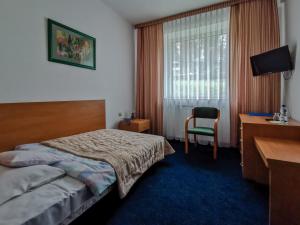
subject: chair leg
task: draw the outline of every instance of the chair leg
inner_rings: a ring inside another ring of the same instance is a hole
[[[218,159],[217,158],[218,143],[218,139],[215,135],[214,140],[213,155],[214,160]]]
[[[188,154],[188,150],[189,152],[188,147],[189,147],[188,144],[189,146],[188,134],[186,131],[185,136],[185,154]]]

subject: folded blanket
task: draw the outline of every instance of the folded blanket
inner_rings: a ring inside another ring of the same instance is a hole
[[[115,172],[111,165],[105,162],[88,159],[76,156],[72,154],[67,153],[39,144],[28,144],[24,145],[16,146],[16,149],[25,153],[28,152],[28,157],[26,157],[29,161],[31,155],[35,155],[39,153],[46,153],[53,156],[50,158],[59,158],[60,161],[50,165],[53,167],[61,168],[67,175],[72,177],[84,183],[90,190],[94,195],[99,195],[111,185],[116,181],[116,177]],[[33,151],[36,154],[32,154]]]
[[[116,181],[116,178],[114,170],[101,163],[90,163],[68,160],[64,160],[57,163],[52,166],[57,167],[65,171],[67,175],[79,180],[88,186],[90,190],[94,195],[98,196],[102,194],[108,187]]]
[[[86,133],[42,142],[42,144],[68,152],[72,153],[79,156],[107,162],[112,165],[116,173],[117,177],[120,197],[123,198],[128,192],[132,186],[143,173],[155,163],[163,159],[166,155],[174,153],[173,149],[164,137],[153,135],[110,129],[104,129]]]
[[[5,167],[0,166],[0,205],[1,205],[10,200],[36,188],[52,181],[65,175],[65,173],[63,170],[46,165],[36,165],[32,166],[28,166],[23,168],[13,168],[13,169]]]

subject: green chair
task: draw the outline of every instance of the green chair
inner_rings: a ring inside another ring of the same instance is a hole
[[[185,153],[188,154],[188,148],[189,142],[188,135],[190,134],[194,134],[194,140],[196,144],[197,142],[196,136],[199,135],[209,136],[214,137],[214,142],[213,157],[216,161],[217,157],[218,139],[218,123],[220,116],[220,112],[217,108],[207,107],[195,107],[192,111],[192,115],[187,118],[185,122]],[[214,122],[214,128],[206,127],[197,127],[196,124],[196,120],[197,118],[208,119],[215,119]],[[193,121],[193,128],[188,129],[188,124],[191,119],[195,119]]]

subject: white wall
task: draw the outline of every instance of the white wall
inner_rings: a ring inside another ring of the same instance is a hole
[[[299,14],[300,6],[300,0],[286,0],[286,15],[287,21],[286,19],[287,33],[287,41],[293,56],[295,57],[295,70],[291,79],[286,82],[286,89],[287,105],[290,112],[292,118],[300,121],[300,24],[299,26],[300,18],[300,12]]]
[[[107,128],[114,126],[119,119],[118,112],[127,112],[133,110],[133,87],[134,63],[133,30],[131,25],[113,11],[100,0],[0,0],[0,102],[48,101],[61,100],[106,99]],[[47,30],[46,17],[55,20],[96,38],[97,71],[95,71],[47,61]]]

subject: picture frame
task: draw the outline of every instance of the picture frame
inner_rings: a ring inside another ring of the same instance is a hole
[[[47,22],[48,30],[48,60],[52,62],[60,63],[89,69],[96,70],[96,39],[90,36],[72,28],[48,18]]]

